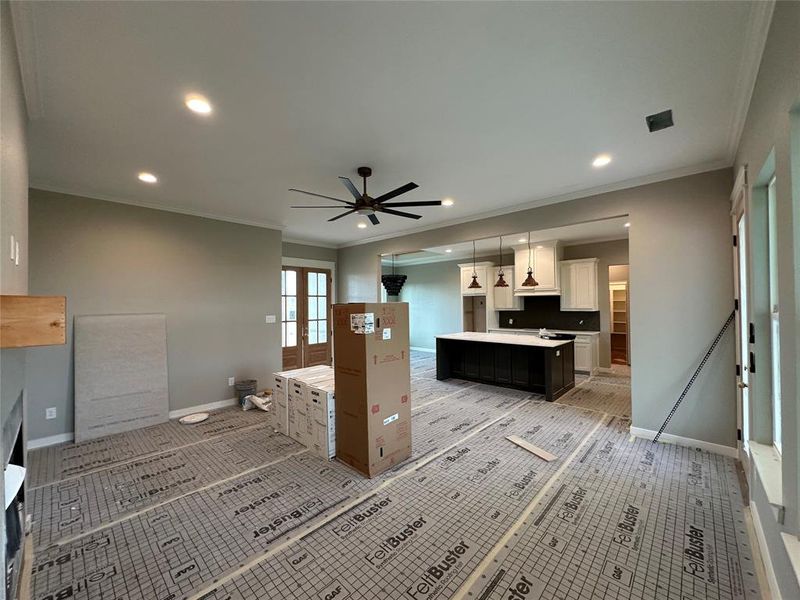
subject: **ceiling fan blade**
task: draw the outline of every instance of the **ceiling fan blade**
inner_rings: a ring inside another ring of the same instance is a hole
[[[377,225],[381,223],[380,222],[378,218],[374,213],[371,213],[367,215],[370,221],[371,221],[373,225]]]
[[[409,218],[416,219],[420,219],[422,215],[417,215],[410,213],[394,210],[380,206],[375,206],[374,210],[389,214]]]
[[[310,206],[306,205],[304,206],[290,206],[290,208],[311,209],[342,209],[343,207],[339,205],[327,206]]]
[[[374,199],[376,203],[381,203],[419,187],[418,185],[412,182],[408,183],[382,195]]]
[[[356,200],[360,199],[362,195],[358,191],[352,181],[348,177],[339,176],[339,178],[342,182],[348,189]]]
[[[422,206],[441,206],[442,202],[438,200],[436,201],[421,201],[403,202],[395,203],[383,204],[383,206],[394,207],[399,207]]]
[[[353,213],[356,212],[354,208],[341,214],[328,220],[330,222],[337,220],[343,217]]]
[[[296,192],[304,194],[336,201],[352,206],[354,206],[354,203],[336,198],[307,191],[302,190],[293,188],[290,188],[289,191]]]

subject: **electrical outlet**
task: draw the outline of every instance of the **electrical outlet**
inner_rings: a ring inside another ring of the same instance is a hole
[[[511,325],[513,325],[514,320],[513,318],[509,318],[508,320],[508,324]]]
[[[276,323],[276,316],[274,315],[266,315],[265,320],[266,323],[268,324],[272,324]]]
[[[235,384],[235,378],[233,377],[229,377],[228,380],[228,386],[234,386]]]
[[[55,407],[50,407],[46,409],[46,419],[49,420],[55,419],[57,416],[57,408]]]

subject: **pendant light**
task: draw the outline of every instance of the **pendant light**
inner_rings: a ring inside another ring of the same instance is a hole
[[[498,287],[503,288],[508,286],[507,282],[504,279],[504,273],[502,263],[503,263],[502,246],[502,236],[500,236],[499,260],[500,264],[499,274],[498,279],[494,286],[494,287]]]
[[[475,242],[473,239],[473,267],[472,282],[468,285],[468,289],[478,289],[482,287],[477,281],[476,262],[475,255],[476,257]]]
[[[530,236],[530,232],[528,232],[528,240],[529,262],[526,279],[520,284],[524,287],[534,287],[539,285],[537,281],[533,278],[532,262],[532,258]]]
[[[395,274],[395,267],[394,263],[395,255],[392,253],[392,273],[388,274],[382,275],[381,280],[383,285],[386,290],[388,296],[399,296],[402,288],[407,278],[407,275],[401,274]]]

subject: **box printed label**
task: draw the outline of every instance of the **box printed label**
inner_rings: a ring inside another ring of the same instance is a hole
[[[375,332],[374,313],[355,313],[350,315],[350,323],[351,331],[357,334],[371,334]]]
[[[383,425],[385,426],[395,421],[399,418],[399,413],[396,413],[392,415],[383,420]]]

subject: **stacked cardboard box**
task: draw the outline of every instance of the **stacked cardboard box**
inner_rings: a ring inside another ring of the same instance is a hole
[[[336,457],[370,477],[374,476],[411,457],[410,373],[408,303],[354,303],[335,305],[333,311],[334,329],[336,409]]]
[[[288,436],[290,435],[289,424],[289,389],[291,380],[331,371],[331,367],[324,365],[274,373],[273,378],[273,409],[271,412],[271,425],[276,431]]]
[[[275,430],[296,440],[324,459],[329,460],[335,456],[335,412],[334,373],[332,367],[324,365],[275,373],[273,379],[274,385],[272,418],[271,425]]]

